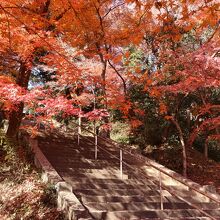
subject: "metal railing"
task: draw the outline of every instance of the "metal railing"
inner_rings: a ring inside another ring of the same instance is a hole
[[[159,183],[160,201],[160,209],[164,211],[164,207],[163,203],[164,203],[163,189],[166,190],[172,195],[176,197],[195,208],[205,215],[215,220],[215,218],[198,206],[190,202],[178,195],[174,192],[176,190],[172,190],[168,187],[164,185],[163,186],[162,178],[162,174],[168,176],[174,180],[186,186],[190,189],[206,197],[210,200],[215,202],[219,205],[220,204],[220,200],[219,200],[211,195],[193,186],[174,176],[162,169],[158,167],[153,164],[146,158],[140,155],[137,155],[130,151],[125,149],[122,149],[117,142],[108,138],[106,138],[102,137],[86,128],[86,127],[82,125],[81,120],[79,120],[79,124],[72,122],[77,126],[78,130],[77,134],[78,138],[78,145],[80,145],[80,140],[83,138],[94,145],[95,150],[94,151],[94,159],[97,160],[98,158],[98,148],[104,151],[119,161],[119,163],[120,177],[123,178],[123,165],[137,172],[136,168],[135,168],[123,160],[123,153],[125,152],[130,155],[136,159],[141,161],[142,162],[147,166],[151,167],[155,169],[159,172],[157,184]],[[99,145],[98,140],[99,139],[100,139],[119,149],[119,157],[118,157],[114,155],[105,148]],[[94,142],[90,139],[87,137],[82,135],[82,130],[83,130],[91,134],[94,138]],[[147,178],[146,173],[140,172],[138,169],[138,173]],[[155,181],[150,180],[154,183]]]

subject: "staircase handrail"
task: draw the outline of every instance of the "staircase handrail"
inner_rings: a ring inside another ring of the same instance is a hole
[[[119,145],[128,146],[124,144],[121,144],[117,142],[106,137],[105,138],[100,136],[89,130],[83,125],[81,125],[81,128],[86,131],[95,136],[96,134],[98,138],[99,138],[118,148],[119,149],[123,149],[123,151],[129,154],[139,160],[146,163],[146,165],[152,167],[162,173],[166,175],[188,187],[199,193],[213,201],[214,201],[219,204],[220,204],[220,200],[217,199],[208,193],[203,191],[202,190],[195,187],[176,177],[175,177],[169,173],[158,167],[154,165],[150,162],[148,158],[144,157],[141,155],[134,154],[131,152],[123,148],[118,146]],[[111,156],[115,156],[119,161],[121,159],[114,155]],[[78,126],[80,126],[76,123],[74,122],[72,123]],[[103,148],[99,145],[99,148],[105,149]],[[130,165],[126,163],[126,165],[130,167]],[[125,164],[124,160],[123,163]]]

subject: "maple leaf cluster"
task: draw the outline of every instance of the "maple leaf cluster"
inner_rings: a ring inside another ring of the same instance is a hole
[[[129,119],[132,127],[138,127],[143,123],[135,116],[143,114],[141,107],[131,101],[129,95],[130,89],[135,85],[140,85],[144,87],[143,91],[158,99],[160,114],[167,114],[169,110],[164,101],[167,93],[174,94],[190,94],[202,89],[219,88],[220,83],[219,36],[219,2],[215,0],[178,1],[174,0],[147,1],[143,0],[122,0],[118,1],[104,0],[99,1],[93,0],[80,1],[58,0],[49,1],[45,0],[36,1],[2,0],[0,4],[0,38],[1,42],[0,49],[0,102],[4,104],[4,108],[11,112],[11,117],[19,107],[18,103],[23,103],[26,109],[33,110],[42,120],[53,116],[62,113],[64,117],[80,115],[80,108],[89,107],[91,111],[83,115],[91,120],[100,120],[109,116],[108,109],[119,110],[125,119]],[[30,87],[31,79],[34,69],[39,69],[43,66],[44,71],[49,70],[54,73],[51,82],[41,83],[44,85]],[[191,48],[185,40],[193,37],[199,44]],[[133,48],[137,48],[143,51],[143,54],[135,57]],[[201,40],[204,34],[207,39]],[[172,116],[166,115],[167,120]]]

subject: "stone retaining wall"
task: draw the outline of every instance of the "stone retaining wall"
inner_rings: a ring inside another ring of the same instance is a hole
[[[57,205],[59,209],[63,211],[65,215],[68,220],[76,220],[82,218],[86,218],[91,219],[91,217],[88,212],[77,198],[72,191],[72,187],[64,181],[63,180],[62,178],[53,167],[44,155],[38,146],[38,140],[30,137],[31,136],[26,135],[22,135],[22,141],[29,146],[32,151],[34,155],[34,162],[36,167],[40,169],[41,169],[42,172],[41,177],[44,183],[50,183],[54,185],[56,189],[57,193]]]

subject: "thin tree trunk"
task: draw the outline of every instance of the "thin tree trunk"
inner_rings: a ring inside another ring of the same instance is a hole
[[[98,53],[102,66],[101,77],[103,85],[102,86],[102,90],[101,92],[104,97],[105,101],[106,109],[107,109],[106,91],[106,77],[107,65],[107,61],[104,57],[104,56],[101,51],[100,46],[97,42],[96,45],[96,46]],[[107,50],[106,52],[108,52]]]
[[[182,148],[183,164],[183,176],[186,177],[187,177],[187,158],[186,151],[186,147],[184,139],[182,130],[178,122],[173,118],[172,121],[175,126],[176,126],[179,136],[180,141]]]
[[[107,108],[106,92],[106,75],[107,65],[107,61],[102,61],[102,65],[103,65],[101,76],[103,85],[102,88],[102,93],[104,97],[105,103],[106,110]]]
[[[106,90],[106,78],[107,64],[107,60],[105,60],[103,55],[100,52],[99,54],[102,65],[102,69],[101,76],[103,84],[102,89],[102,94],[104,97],[104,104],[105,102],[104,106],[106,110],[108,107],[107,103]],[[110,131],[108,130],[109,131],[104,131],[100,132],[100,136],[101,136],[105,137],[110,138]],[[104,123],[107,124],[109,123],[109,118],[105,117],[107,118],[104,118]],[[97,48],[99,48],[98,45]]]
[[[164,144],[167,140],[169,134],[170,128],[172,124],[170,123],[169,125],[164,128],[162,135],[162,141]]]
[[[105,108],[108,109],[107,99],[106,94],[106,77],[107,65],[107,61],[104,61],[102,62],[103,66],[102,73],[101,75],[103,83],[103,92],[105,104]],[[104,130],[106,131],[102,130],[104,131],[100,132],[100,135],[107,138],[110,138],[110,130]],[[107,124],[109,123],[109,118],[107,117],[104,118],[104,123]]]
[[[208,158],[208,144],[209,143],[205,142],[204,149],[204,154],[205,158],[209,159]]]
[[[186,110],[187,116],[187,128],[190,133],[191,123],[191,113],[189,109]]]

